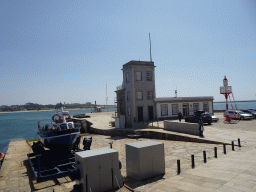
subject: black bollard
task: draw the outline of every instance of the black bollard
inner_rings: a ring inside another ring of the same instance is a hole
[[[215,153],[215,158],[217,158],[217,147],[214,147]]]
[[[234,141],[232,141],[232,150],[235,151],[234,148]]]
[[[203,151],[204,161],[205,164],[207,162],[206,157],[206,151]]]
[[[179,175],[181,171],[180,166],[180,160],[177,160],[177,172]]]
[[[194,156],[195,155],[191,155],[192,164],[192,168],[194,168],[195,167]]]
[[[87,150],[87,140],[88,139],[84,138],[83,143],[83,149],[86,150]]]
[[[108,143],[110,144],[110,148],[112,149],[112,146],[113,142]]]
[[[238,138],[238,146],[241,147],[240,138]]]
[[[225,155],[226,153],[226,144],[223,144],[223,151]]]

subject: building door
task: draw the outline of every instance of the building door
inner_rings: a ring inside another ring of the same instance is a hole
[[[143,121],[143,107],[138,107],[138,121]]]
[[[187,104],[183,104],[183,116],[185,117],[189,115],[189,105]]]
[[[153,106],[148,106],[148,118],[149,120],[153,120]]]

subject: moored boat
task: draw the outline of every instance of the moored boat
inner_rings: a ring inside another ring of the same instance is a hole
[[[71,116],[70,116],[68,111],[64,111],[62,106],[60,113],[59,111],[58,114],[53,115],[52,119],[54,123],[45,125],[46,126],[41,127],[38,122],[38,127],[39,131],[38,133],[40,141],[44,146],[45,147],[51,149],[63,149],[72,147],[73,144],[78,136],[80,132],[80,128],[78,125],[71,121]]]

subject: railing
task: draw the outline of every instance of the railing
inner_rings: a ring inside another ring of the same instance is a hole
[[[119,86],[118,85],[116,89],[117,91],[120,90],[124,89],[124,85],[123,84]]]

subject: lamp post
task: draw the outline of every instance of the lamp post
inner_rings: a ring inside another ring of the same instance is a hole
[[[226,118],[224,121],[225,122],[229,122],[229,123],[231,122],[228,112],[228,97],[231,92],[232,94],[232,87],[230,86],[228,86],[228,81],[225,75],[223,81],[223,86],[220,87],[220,94],[223,94],[225,96],[226,102],[226,109],[227,113]]]

